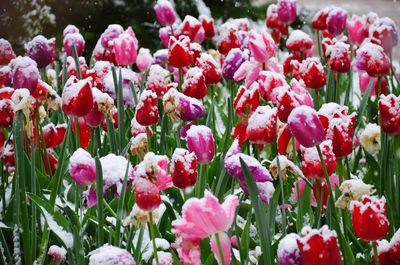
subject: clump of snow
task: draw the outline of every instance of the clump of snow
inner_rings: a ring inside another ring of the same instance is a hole
[[[126,158],[122,156],[118,156],[114,154],[108,154],[107,156],[100,158],[100,162],[102,167],[103,181],[104,185],[103,186],[103,193],[107,192],[112,186],[116,185],[116,194],[119,196],[121,193],[121,191],[126,171],[129,177],[133,169],[129,162]]]
[[[369,123],[361,133],[360,138],[360,143],[363,148],[369,153],[374,155],[375,154],[379,153],[381,147],[380,144],[380,126],[376,124],[372,123]]]

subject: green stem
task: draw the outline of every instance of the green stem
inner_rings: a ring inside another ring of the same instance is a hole
[[[282,205],[283,207],[281,209],[282,215],[282,219],[283,235],[286,235],[286,216],[285,201],[284,186],[281,169],[279,155],[277,157],[277,161],[278,173],[280,185],[282,200]]]
[[[152,242],[153,248],[153,254],[157,265],[159,265],[159,259],[158,257],[156,244],[155,239],[155,232],[154,228],[152,212],[149,212],[149,221],[148,223],[151,235]]]
[[[219,233],[216,233],[215,236],[218,250],[222,264],[222,265],[226,265],[225,259],[224,256],[222,249],[221,241],[220,240]]]
[[[376,241],[372,241],[371,243],[373,248],[374,258],[374,263],[375,265],[379,265],[379,257],[377,247],[377,243]]]

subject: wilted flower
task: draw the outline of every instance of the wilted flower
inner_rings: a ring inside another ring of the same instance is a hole
[[[340,197],[336,200],[335,206],[340,208],[344,208],[348,207],[353,200],[361,200],[361,198],[365,195],[369,196],[373,187],[372,185],[366,184],[360,179],[350,179],[342,182],[339,188],[339,189],[342,193]]]
[[[360,136],[360,143],[363,148],[369,153],[375,155],[373,154],[377,154],[380,150],[381,146],[380,145],[380,136],[381,138],[380,131],[380,126],[377,126],[379,125],[373,123],[369,123],[362,132]]]

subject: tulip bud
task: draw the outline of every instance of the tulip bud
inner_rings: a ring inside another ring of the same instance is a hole
[[[112,48],[112,41],[118,37],[119,35],[123,34],[124,30],[122,26],[118,24],[109,24],[107,28],[101,35],[100,37],[101,45],[104,49],[108,49]]]
[[[188,37],[189,37],[190,41],[195,42],[202,43],[205,37],[205,33],[203,28],[201,22],[192,16],[188,15],[186,15],[183,21],[178,27],[176,30],[178,36],[184,35]]]
[[[329,12],[334,8],[331,6],[329,6],[318,11],[314,16],[312,20],[312,27],[318,30],[319,30],[323,31],[327,29],[327,19]]]
[[[361,45],[361,44],[368,35],[367,17],[363,15],[363,16],[352,15],[351,19],[347,19],[346,27],[348,32],[349,42],[354,45]]]
[[[236,96],[234,100],[233,105],[236,115],[237,115],[242,118],[247,120],[250,116],[260,105],[260,103],[259,90],[257,85],[253,85],[248,88],[248,90],[245,86],[240,86]]]
[[[1,88],[0,91],[0,127],[5,128],[9,127],[13,122],[14,118],[14,104],[12,100],[11,99],[12,94],[14,93],[14,89],[10,88]],[[2,147],[1,145],[0,148]]]
[[[96,249],[89,253],[90,256],[89,261],[89,265],[96,265],[100,264],[105,265],[136,265],[136,264],[132,256],[127,250],[106,244],[106,245]]]
[[[197,162],[202,165],[207,164],[213,160],[215,154],[214,139],[211,129],[205,126],[201,125],[192,125],[187,132],[187,138],[186,136],[188,150],[195,153],[197,158]]]
[[[241,65],[243,63],[247,60],[249,59],[249,51],[247,50],[243,51],[238,48],[235,48],[230,50],[224,61],[222,68],[222,74],[225,79],[233,81],[233,77],[235,73]]]
[[[295,21],[297,16],[297,0],[279,0],[277,4],[277,12],[279,20],[283,23],[288,25]]]
[[[171,172],[172,179],[174,186],[179,187],[177,188],[184,189],[189,188],[194,186],[196,182],[197,178],[197,169],[196,165],[197,161],[195,153],[189,151],[185,149],[180,148],[176,148],[174,152],[172,157]]]
[[[72,53],[73,46],[75,46],[77,53],[78,56],[81,56],[83,53],[85,46],[85,41],[83,37],[80,33],[76,32],[78,33],[70,33],[64,36],[63,45],[64,50],[68,56],[73,56],[73,51]]]
[[[297,239],[298,248],[299,247],[303,265],[321,264],[328,265],[339,265],[343,264],[342,255],[338,243],[336,232],[329,230],[328,226],[324,225],[320,230],[309,228],[311,227],[306,227],[302,229],[302,236]]]
[[[162,98],[167,91],[168,91],[167,78],[169,74],[169,72],[160,66],[156,64],[155,64],[150,67],[150,68],[146,84],[146,89],[152,91],[157,94],[157,98]]]
[[[131,28],[127,28],[129,29],[125,32],[121,34],[116,38],[113,41],[113,50],[115,55],[115,59],[118,65],[122,65],[124,66],[133,64],[136,62],[137,52],[137,44],[138,46],[137,40]]]
[[[143,91],[140,97],[139,103],[136,108],[136,119],[138,123],[144,126],[150,126],[157,123],[158,119],[159,119],[158,104],[157,95],[153,92],[149,90],[144,90],[146,91]]]
[[[179,92],[174,88],[172,88],[164,95],[163,100],[164,110],[165,114],[169,116],[174,122],[178,122],[180,118],[185,121],[193,121],[204,116],[205,112],[205,109],[202,103],[198,100],[194,98],[185,95]]]
[[[32,93],[36,89],[39,78],[39,71],[36,62],[31,59],[32,58],[19,56],[16,58],[11,60],[10,65],[11,70],[13,74],[13,85],[14,89],[22,88],[26,88]]]
[[[69,167],[69,172],[72,179],[79,185],[84,186],[88,186],[96,181],[96,172],[95,161],[88,152],[81,148],[79,148],[74,152],[70,158]]]
[[[380,77],[389,74],[389,60],[388,56],[384,53],[384,49],[382,47],[372,43],[366,43],[361,46],[357,51],[355,60],[357,69],[362,71],[366,71],[370,76],[376,77]]]
[[[43,135],[46,147],[47,148],[54,148],[58,146],[63,142],[67,127],[66,124],[61,124],[56,126],[52,123],[50,123],[43,127]]]
[[[274,29],[276,29],[282,27],[283,23],[279,20],[277,9],[277,5],[275,4],[271,4],[269,5],[268,6],[266,16],[266,24],[267,28]]]
[[[398,37],[397,28],[395,22],[391,19],[387,17],[383,17],[375,20],[369,28],[369,36],[373,42],[378,44],[378,45],[382,46],[385,52],[390,57],[392,53],[392,48],[397,45],[398,41]]]
[[[10,61],[16,57],[11,45],[6,39],[0,38],[0,65],[5,65],[9,64]]]
[[[185,75],[184,82],[182,86],[182,90],[185,95],[199,99],[200,99],[204,98],[207,94],[207,88],[204,77],[203,72],[200,67],[193,67],[188,70]]]
[[[38,68],[42,68],[47,66],[49,64],[54,61],[55,57],[55,38],[49,39],[49,40],[42,36],[43,35],[38,35],[25,45],[25,48],[27,53],[29,57],[36,61]]]
[[[205,38],[210,39],[212,39],[216,34],[216,29],[214,23],[214,19],[212,18],[206,17],[205,15],[201,15],[199,18],[200,21],[204,30],[205,34]]]
[[[155,184],[148,179],[143,177],[137,177],[134,182],[134,185],[136,202],[140,209],[146,211],[152,211],[158,208],[161,203],[161,199],[160,195],[159,190]]]
[[[299,143],[305,147],[313,147],[321,143],[325,139],[324,130],[322,124],[316,111],[312,108],[308,106],[303,105],[294,109],[291,113],[288,118],[288,122],[289,128],[291,132]]]
[[[385,133],[390,134],[400,134],[400,96],[397,97],[393,94],[386,95],[388,96],[381,95],[379,101],[380,126]]]
[[[136,64],[139,70],[139,71],[143,72],[148,71],[152,63],[153,58],[152,57],[149,49],[144,48],[140,48],[136,60]]]
[[[369,241],[375,241],[381,239],[387,235],[389,227],[389,222],[386,215],[386,201],[384,197],[380,199],[376,197],[364,196],[361,202],[357,201],[352,201],[350,205],[350,210],[352,214],[352,218],[353,228],[356,236],[364,240]]]
[[[302,170],[305,176],[309,178],[317,178],[324,179],[324,174],[321,161],[316,148],[314,147],[307,148],[301,147],[302,159]],[[326,140],[320,144],[322,154],[327,170],[329,176],[333,174],[336,168],[336,158],[333,152],[332,141],[330,140]]]
[[[190,51],[190,39],[186,36],[179,36],[179,38],[178,39],[172,36],[171,36],[169,40],[168,51],[168,59],[169,65],[175,67],[180,68],[188,66],[192,63],[193,59],[192,54]]]
[[[345,28],[347,19],[347,11],[339,7],[333,7],[329,12],[327,17],[326,20],[327,29],[329,33],[335,36],[341,34]]]
[[[248,125],[246,131],[247,137],[251,143],[262,144],[267,144],[271,142],[276,138],[277,128],[277,109],[269,106],[259,106],[255,111],[250,117],[248,121]]]
[[[278,250],[277,254],[278,258],[279,265],[298,265],[302,264],[299,247],[297,246],[298,235],[291,233],[292,234],[288,234],[283,238],[279,241]]]
[[[266,32],[259,34],[252,30],[249,35],[249,49],[251,53],[255,60],[262,63],[265,62],[270,58],[274,56],[277,50],[277,48],[270,34]]]
[[[224,55],[229,53],[232,49],[236,48],[240,48],[241,44],[238,34],[238,27],[232,23],[230,22],[225,22],[219,29],[219,33],[220,37],[217,43],[217,48],[220,53]]]
[[[221,68],[214,59],[211,55],[205,53],[201,53],[200,57],[196,59],[196,66],[202,69],[206,84],[216,84],[220,81],[222,76],[221,72]]]
[[[86,149],[88,145],[91,138],[91,129],[83,118],[79,118],[78,120],[78,124],[77,126],[75,122],[75,119],[72,120],[71,125],[72,134],[76,134],[77,127],[78,125],[79,134],[79,143],[82,148]]]
[[[326,83],[326,75],[324,71],[323,67],[319,59],[315,57],[311,57],[313,58],[308,58],[304,59],[297,70],[293,70],[293,76],[297,79],[303,79],[307,87],[314,89],[319,89],[323,87]]]
[[[350,55],[350,46],[344,42],[338,41],[331,45],[326,49],[326,50],[325,54],[328,59],[328,64],[331,69],[336,72],[341,73],[345,73],[349,71],[350,69],[351,62]]]
[[[176,18],[176,14],[171,2],[164,0],[158,0],[154,8],[158,22],[163,26],[171,25],[175,23]]]
[[[286,85],[286,81],[284,76],[278,73],[277,73],[270,71],[261,71],[259,75],[259,81],[258,79],[260,96],[264,98],[264,100],[269,101],[271,101],[274,105],[276,102],[276,98],[278,94],[278,91],[276,91],[276,88]]]
[[[79,81],[75,76],[71,76],[67,81],[63,90],[62,97],[62,109],[65,114],[77,117],[82,117],[88,114],[91,110],[93,106],[93,97],[91,85],[91,78],[84,79]]]
[[[63,247],[59,247],[55,245],[51,245],[53,246],[50,246],[47,254],[55,261],[58,263],[60,263],[66,259],[67,250]]]
[[[300,30],[293,30],[295,31],[291,32],[286,42],[287,48],[293,51],[297,51],[304,52],[304,51],[312,48],[313,46],[313,41],[309,35],[304,32]]]

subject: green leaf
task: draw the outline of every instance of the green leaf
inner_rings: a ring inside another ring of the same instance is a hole
[[[103,180],[102,167],[98,157],[95,158],[96,172],[96,185],[97,205],[97,215],[98,227],[102,228],[104,224],[103,209]],[[103,245],[104,240],[103,229],[98,229],[97,230],[97,246],[99,247]]]

